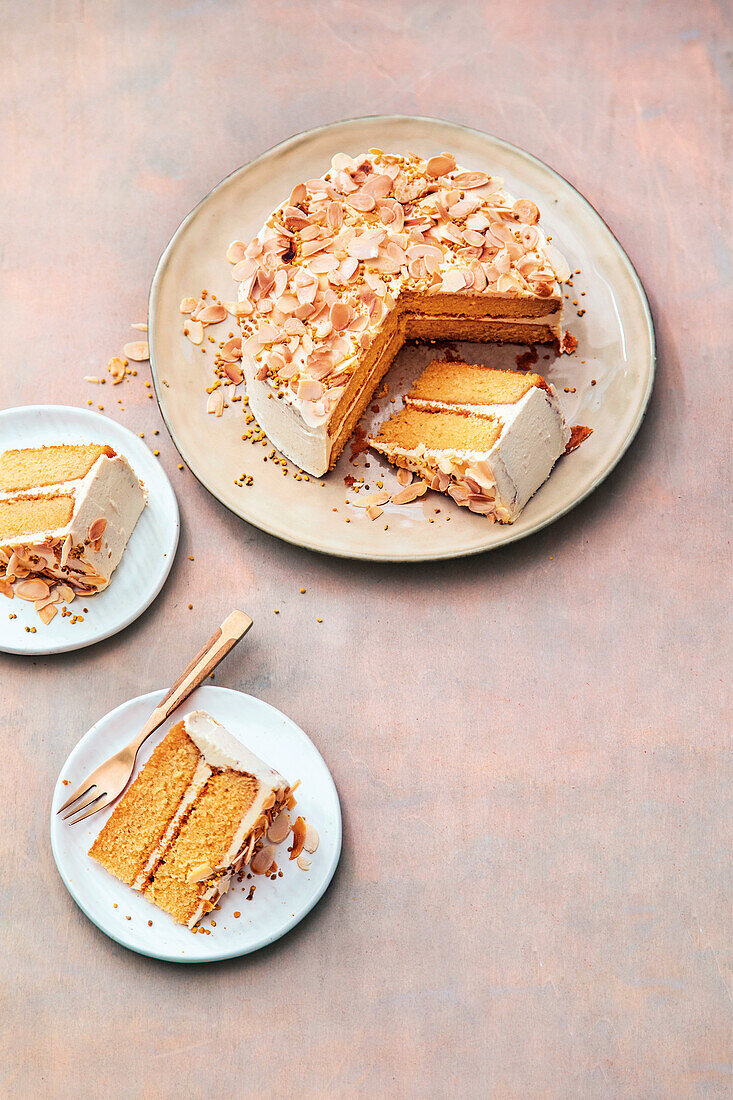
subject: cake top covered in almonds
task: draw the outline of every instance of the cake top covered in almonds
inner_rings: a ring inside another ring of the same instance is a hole
[[[512,200],[499,179],[480,171],[464,171],[447,152],[426,160],[413,154],[393,155],[374,149],[356,158],[337,153],[324,177],[297,184],[286,202],[277,208],[251,243],[230,248],[234,279],[238,280],[243,363],[247,376],[270,384],[274,395],[297,407],[306,423],[314,428],[326,423],[358,366],[395,311],[400,298],[455,295],[548,300],[548,314],[559,309],[561,298],[558,284],[570,277],[569,265],[538,228],[539,210],[529,199]]]

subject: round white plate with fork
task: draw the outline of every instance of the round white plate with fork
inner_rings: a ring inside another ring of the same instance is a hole
[[[113,806],[74,825],[69,825],[56,812],[86,775],[131,741],[166,692],[157,691],[132,699],[107,714],[89,730],[72,751],[60,772],[53,795],[50,828],[52,851],[64,885],[83,912],[101,931],[123,946],[138,953],[171,962],[212,962],[248,954],[277,940],[302,920],[320,900],[335,873],[341,850],[342,828],[339,798],[329,770],[310,738],[291,720],[268,703],[231,689],[208,685],[198,688],[140,749],[135,775],[171,727],[187,712],[203,708],[290,782],[301,781],[296,793],[297,813],[316,828],[320,841],[308,871],[287,858],[287,840],[278,847],[276,858],[284,876],[273,881],[263,876],[233,880],[229,891],[220,901],[221,908],[198,922],[204,933],[194,933],[117,879],[89,856],[87,852],[113,810]],[[257,888],[251,900],[247,898],[253,883]]]
[[[109,637],[127,627],[144,612],[160,592],[173,564],[179,537],[179,512],[174,492],[161,465],[141,439],[121,424],[90,410],[64,406],[39,405],[15,407],[0,412],[0,453],[8,449],[59,443],[96,442],[109,445],[124,456],[146,489],[148,500],[108,587],[100,593],[87,599],[78,598],[69,606],[72,616],[63,617],[59,612],[47,626],[41,621],[32,602],[0,595],[0,651],[29,655],[55,654],[83,648]],[[72,623],[73,616],[82,617]]]

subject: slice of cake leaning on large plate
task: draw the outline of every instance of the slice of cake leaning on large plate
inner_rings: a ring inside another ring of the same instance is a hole
[[[513,200],[496,177],[460,168],[450,153],[425,159],[373,150],[355,158],[338,153],[324,177],[301,182],[271,215],[232,271],[239,284],[239,311],[242,334],[242,365],[251,411],[273,444],[302,469],[318,477],[332,468],[402,343],[409,338],[534,343],[548,343],[562,340],[562,284],[570,275],[568,264],[540,229],[538,207],[527,199]]]
[[[5,451],[0,457],[0,592],[32,601],[46,623],[56,614],[56,605],[70,603],[78,595],[91,596],[108,585],[146,503],[145,491],[124,457],[105,444],[62,444]]]
[[[405,407],[383,423],[368,444],[396,465],[417,473],[432,489],[446,493],[460,505],[501,523],[513,523],[536,490],[547,480],[557,459],[564,453],[571,437],[555,390],[539,375],[489,369],[479,365],[436,360],[427,367],[404,398]]]

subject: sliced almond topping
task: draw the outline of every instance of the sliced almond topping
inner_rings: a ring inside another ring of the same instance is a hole
[[[207,864],[200,864],[193,868],[188,875],[186,881],[188,883],[196,883],[204,881],[213,874],[213,868]]]
[[[299,816],[296,820],[293,826],[293,843],[289,858],[291,861],[297,859],[303,850],[306,834],[306,824],[303,818]]]
[[[224,408],[224,389],[220,387],[210,394],[207,401],[207,413],[214,414],[218,417],[222,416]]]
[[[0,579],[0,593],[11,599],[14,598],[14,591],[12,586],[10,582],[4,579]]]
[[[297,860],[297,864],[301,870],[306,871],[310,869],[312,862],[313,861],[303,855],[300,855]]]
[[[113,384],[118,384],[123,381],[126,372],[125,363],[122,358],[115,356],[110,359],[107,365],[107,369],[112,376]]]
[[[198,320],[206,324],[217,324],[225,320],[227,316],[227,308],[223,305],[214,304],[204,307],[198,314]]]
[[[192,297],[184,297],[181,301],[179,309],[182,314],[190,314],[195,310],[197,303],[197,299]]]
[[[72,540],[71,535],[67,535],[62,545],[60,559],[60,564],[63,568],[67,563],[72,546]]]
[[[456,166],[455,158],[450,154],[441,154],[443,155],[433,157],[428,160],[426,166],[426,171],[429,176],[436,178],[454,169]]]
[[[95,542],[101,538],[107,526],[107,520],[101,517],[94,521],[90,525],[87,532],[87,537],[90,542]]]
[[[264,874],[268,872],[274,862],[275,852],[275,848],[271,845],[266,845],[254,854],[250,864],[251,870],[256,874]]]
[[[267,832],[267,839],[274,844],[278,844],[285,840],[289,833],[291,828],[290,814],[285,810],[278,815],[270,826]]]
[[[133,323],[131,326],[133,329],[144,332],[148,332],[148,324],[145,322],[141,322],[137,323]]]
[[[39,578],[30,578],[16,583],[15,592],[18,597],[24,600],[33,601],[44,599],[49,595],[49,585],[43,580]]]
[[[232,264],[235,264],[245,258],[246,250],[246,244],[240,240],[236,240],[231,242],[227,250],[226,255],[227,260]]]
[[[134,361],[139,362],[145,361],[149,359],[149,347],[147,342],[142,341],[129,343],[124,345],[123,350],[125,357]]]
[[[383,514],[383,509],[375,505],[369,505],[366,510],[366,513],[370,520],[374,521],[378,518]]]
[[[202,344],[204,339],[204,328],[200,321],[189,320],[184,327],[184,334],[187,336],[191,343],[198,346]]]
[[[313,824],[307,823],[304,842],[304,850],[312,854],[317,851],[319,844],[319,835]]]
[[[406,487],[392,497],[392,503],[398,505],[410,503],[424,495],[428,487],[424,481],[419,481],[418,483],[414,483]]]
[[[403,467],[400,467],[397,472],[397,478],[400,485],[405,486],[410,485],[413,479],[413,475],[411,471]]]
[[[383,491],[373,494],[359,500],[352,500],[351,502],[354,506],[359,507],[367,508],[374,505],[379,506],[388,502],[391,495],[388,491],[384,490]]]
[[[48,625],[57,614],[57,608],[49,603],[38,611],[39,616],[44,624]]]

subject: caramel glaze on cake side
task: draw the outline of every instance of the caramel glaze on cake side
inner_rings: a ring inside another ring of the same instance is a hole
[[[239,285],[238,313],[242,330],[242,368],[227,369],[226,382],[246,381],[250,409],[274,445],[306,471],[317,476],[332,468],[394,357],[406,338],[545,343],[561,340],[562,284],[571,275],[566,261],[540,230],[538,207],[528,199],[513,201],[499,180],[481,171],[464,171],[447,152],[426,160],[413,154],[393,155],[375,149],[355,158],[337,153],[324,177],[299,183],[242,253],[232,272]]]

